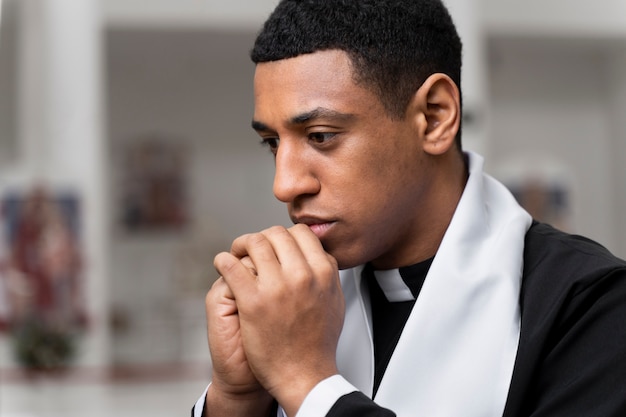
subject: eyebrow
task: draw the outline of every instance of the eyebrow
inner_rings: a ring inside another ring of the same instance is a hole
[[[328,109],[328,108],[319,107],[313,110],[295,116],[291,118],[290,123],[296,125],[303,124],[312,120],[319,119],[330,119],[338,121],[350,121],[356,117],[352,114],[339,112],[335,110]]]
[[[352,120],[356,117],[354,114],[338,112],[338,111],[322,107],[317,108],[294,116],[289,120],[289,124],[296,125],[300,125],[318,119],[329,119],[335,121],[347,122]],[[259,121],[253,120],[251,124],[252,128],[257,131],[273,131],[267,125]]]
[[[259,132],[266,132],[271,130],[267,125],[259,121],[253,120],[251,123],[252,128],[256,131]]]

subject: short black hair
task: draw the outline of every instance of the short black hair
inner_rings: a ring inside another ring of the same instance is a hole
[[[437,73],[447,74],[461,90],[461,66],[462,44],[448,10],[440,0],[282,0],[265,23],[256,40],[250,55],[253,62],[258,63],[280,60],[318,51],[336,49],[345,51],[351,59],[356,82],[370,88],[378,96],[389,115],[395,118],[402,118],[413,95],[430,75]],[[456,142],[460,149],[460,129]]]

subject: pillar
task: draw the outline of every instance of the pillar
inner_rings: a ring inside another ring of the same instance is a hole
[[[9,175],[8,185],[25,185],[43,181],[53,189],[69,190],[78,194],[80,206],[80,234],[84,263],[84,295],[90,321],[89,330],[80,345],[79,365],[100,367],[109,364],[109,357],[107,251],[109,229],[107,189],[105,172],[107,160],[105,150],[103,127],[102,62],[102,27],[98,0],[20,0],[20,15],[18,136],[19,140],[16,165]]]

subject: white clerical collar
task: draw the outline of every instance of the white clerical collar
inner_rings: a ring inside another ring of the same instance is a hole
[[[407,284],[403,280],[398,269],[393,269],[391,270],[377,270],[373,271],[377,282],[389,302],[396,302],[413,301],[415,298]]]

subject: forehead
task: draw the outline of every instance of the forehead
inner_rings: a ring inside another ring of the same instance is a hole
[[[257,64],[254,81],[255,105],[255,120],[265,120],[280,115],[286,117],[321,107],[349,113],[354,113],[360,106],[369,105],[378,99],[369,91],[355,83],[350,59],[345,52],[337,50],[328,50],[298,56],[294,58]]]

